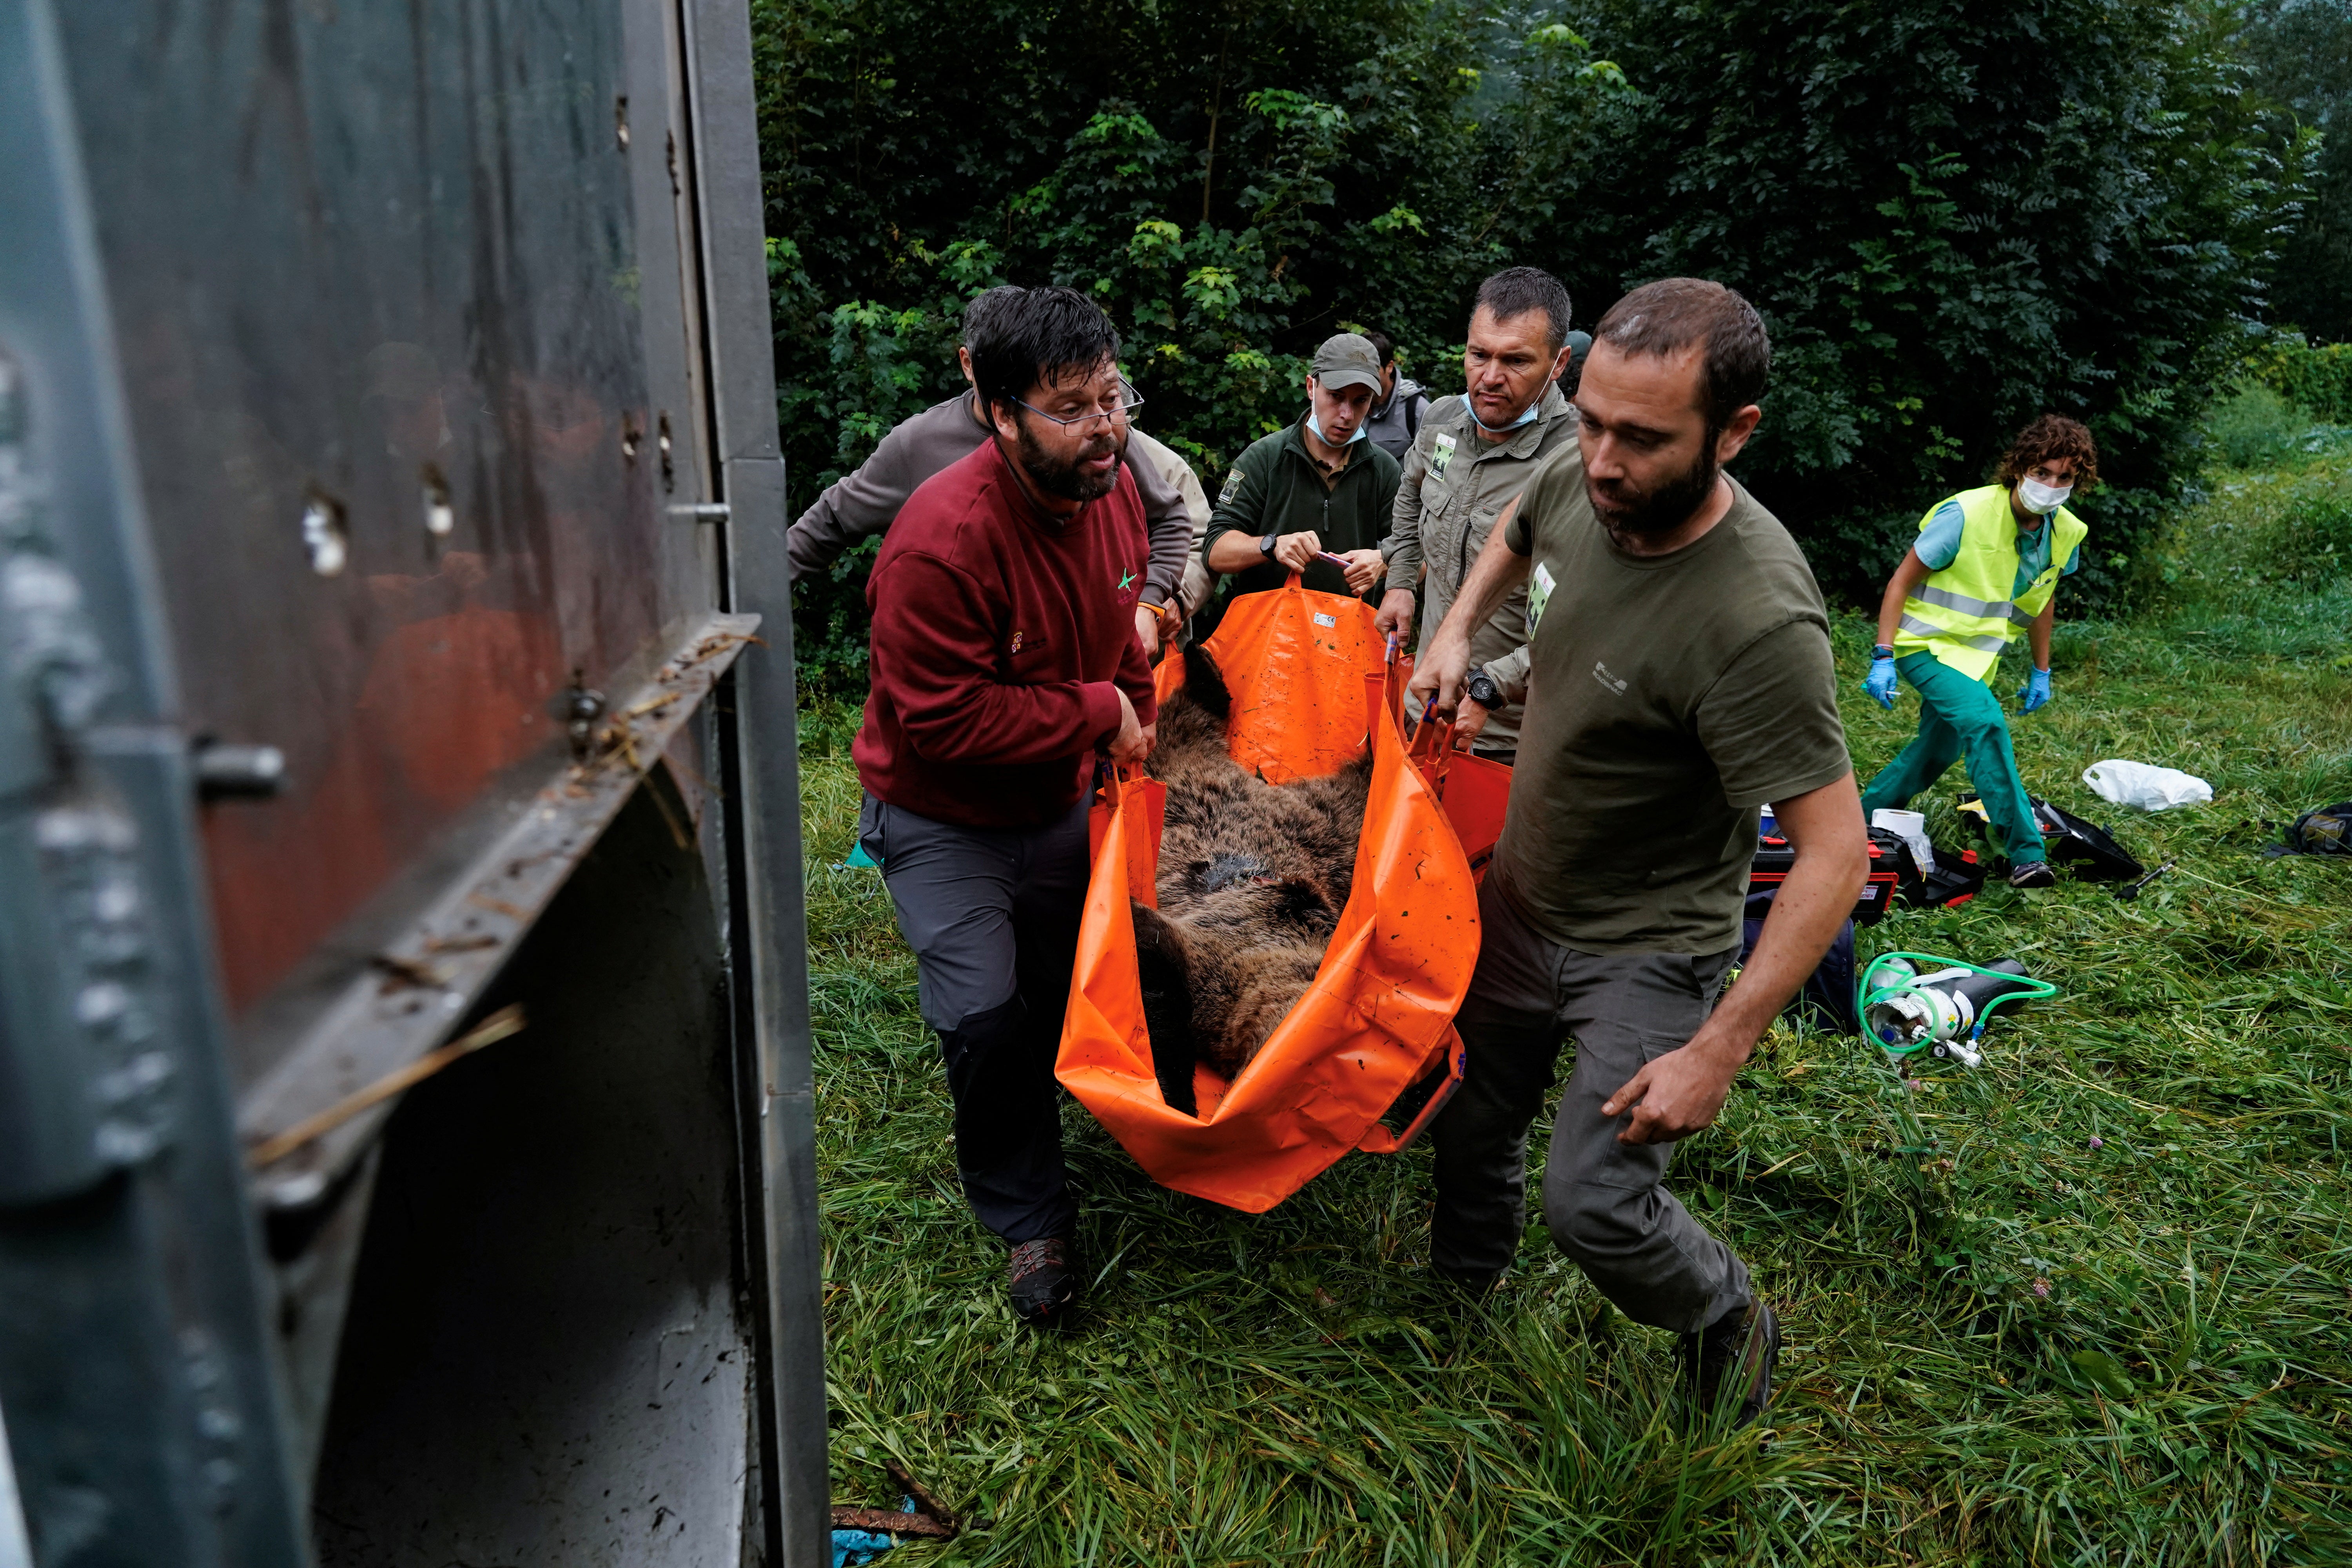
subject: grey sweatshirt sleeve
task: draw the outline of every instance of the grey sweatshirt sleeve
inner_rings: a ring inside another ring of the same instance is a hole
[[[978,447],[985,436],[966,407],[966,398],[959,395],[894,426],[862,466],[827,489],[787,531],[789,572],[793,584],[828,570],[842,554],[862,540],[883,533],[913,491],[926,480]]]
[[[1138,430],[1143,450],[1163,477],[1171,479],[1181,497],[1190,521],[1190,539],[1176,599],[1179,614],[1186,618],[1195,613],[1207,599],[1213,583],[1201,559],[1201,547],[1212,510],[1198,475],[1180,453]]]
[[[1168,478],[1151,447],[1166,448],[1137,430],[1129,436],[1130,454],[1137,458],[1127,465],[1133,475],[1146,518],[1150,549],[1141,602],[1156,607],[1178,595],[1195,537],[1195,524],[1180,489]]]
[[[1387,563],[1386,589],[1417,590],[1423,561],[1420,535],[1422,482],[1428,470],[1427,453],[1433,437],[1433,427],[1424,418],[1415,440],[1407,449],[1392,508],[1391,528],[1381,545]]]

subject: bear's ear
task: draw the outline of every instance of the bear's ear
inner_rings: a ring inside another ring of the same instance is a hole
[[[1181,992],[1188,962],[1187,946],[1180,931],[1172,922],[1147,905],[1131,900],[1130,910],[1139,966],[1144,969],[1143,986],[1147,992],[1155,989],[1152,969],[1172,970],[1174,985],[1168,988]]]
[[[1198,642],[1184,644],[1185,691],[1193,702],[1218,720],[1224,721],[1230,718],[1232,700],[1230,691],[1214,660]]]

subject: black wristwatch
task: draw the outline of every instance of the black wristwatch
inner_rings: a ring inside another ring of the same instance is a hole
[[[1279,535],[1271,532],[1260,539],[1260,548],[1263,556],[1269,560],[1273,559]]]
[[[1465,688],[1465,695],[1473,701],[1490,711],[1497,710],[1505,704],[1502,695],[1496,685],[1483,668],[1470,676]]]

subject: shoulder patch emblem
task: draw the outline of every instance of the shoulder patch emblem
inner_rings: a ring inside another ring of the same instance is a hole
[[[1243,483],[1243,472],[1237,467],[1230,471],[1219,494],[1218,504],[1223,505],[1229,504],[1236,495]]]
[[[1429,471],[1433,476],[1443,478],[1454,454],[1457,443],[1453,434],[1441,432],[1434,436],[1432,453],[1429,461]]]

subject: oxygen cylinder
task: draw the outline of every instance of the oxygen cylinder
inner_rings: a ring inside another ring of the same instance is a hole
[[[1970,1019],[1983,1016],[1990,1005],[2002,997],[2030,991],[2034,987],[2021,979],[2028,973],[2023,964],[2015,959],[2005,959],[1985,967],[1998,973],[1969,975],[1949,988],[1966,1005]]]
[[[2016,959],[2004,959],[1979,972],[1964,968],[1950,968],[1922,974],[1912,972],[1910,964],[1897,961],[1879,971],[1891,979],[1866,998],[1864,1021],[1867,1033],[1890,1047],[1913,1048],[1927,1044],[1937,1057],[1950,1055],[1973,1067],[1981,1059],[1971,1047],[1978,1020],[2002,998],[2021,994],[2046,994]]]

